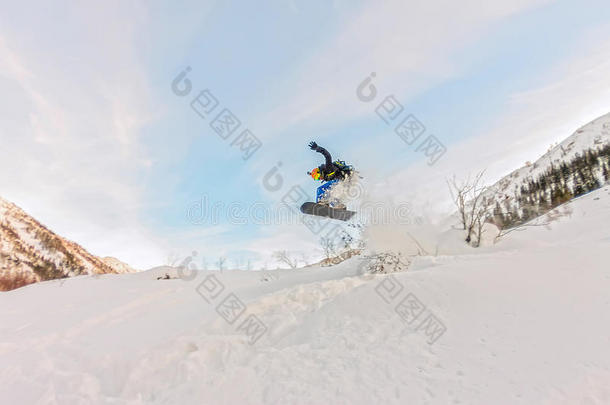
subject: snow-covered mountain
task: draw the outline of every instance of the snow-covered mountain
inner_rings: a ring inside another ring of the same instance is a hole
[[[495,183],[490,190],[502,196],[507,196],[512,197],[519,191],[520,187],[548,170],[552,165],[557,166],[564,162],[568,162],[577,156],[577,154],[582,155],[585,150],[601,147],[610,144],[610,113],[600,117],[578,129],[570,136],[560,143],[553,146],[543,155],[533,163],[528,162],[522,167],[512,172]]]
[[[99,258],[89,253],[82,247],[55,234],[26,213],[14,204],[0,198],[0,290],[8,290],[35,282],[86,274],[125,273],[134,271],[129,266],[114,258]]]

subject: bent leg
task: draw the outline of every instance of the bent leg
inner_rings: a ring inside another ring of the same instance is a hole
[[[316,202],[319,203],[324,203],[328,202],[328,196],[329,192],[332,187],[336,182],[336,180],[335,180],[328,182],[319,187],[318,187],[316,195]]]

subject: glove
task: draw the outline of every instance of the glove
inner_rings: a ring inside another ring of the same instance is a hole
[[[309,145],[310,149],[315,150],[319,147],[318,146],[316,142],[310,142]]]

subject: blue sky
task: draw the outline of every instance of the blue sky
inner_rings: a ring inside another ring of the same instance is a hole
[[[57,232],[78,242],[96,254],[115,256],[141,269],[165,262],[169,255],[183,256],[195,250],[211,264],[220,257],[271,265],[270,252],[283,248],[315,255],[318,238],[300,224],[232,224],[229,220],[191,222],[186,212],[201,200],[246,208],[261,202],[272,211],[289,187],[298,184],[313,195],[316,185],[304,174],[322,160],[306,146],[313,139],[360,169],[369,185],[399,201],[408,201],[422,216],[447,209],[444,178],[485,169],[491,181],[544,152],[550,143],[562,140],[579,126],[610,110],[610,11],[603,1],[473,1],[312,1],[275,1],[255,2],[106,2],[95,6],[60,2],[51,5],[23,2],[6,4],[0,20],[0,85],[3,108],[0,126],[3,146],[0,155],[0,195],[16,203]],[[222,106],[230,109],[264,144],[248,161],[242,160],[239,151],[217,135],[188,104],[203,89],[210,89]],[[375,108],[386,95],[392,95],[448,148],[446,154],[432,167],[375,114]],[[270,192],[262,186],[262,177],[279,161],[285,184],[281,191]],[[365,104],[356,97],[356,87],[373,71],[378,98]],[[189,65],[193,92],[181,98],[172,93],[171,82]]]

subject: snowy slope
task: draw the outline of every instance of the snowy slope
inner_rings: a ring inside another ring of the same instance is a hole
[[[514,171],[500,180],[490,188],[490,193],[498,193],[502,196],[508,196],[512,197],[522,184],[526,183],[530,179],[534,179],[545,171],[553,164],[556,166],[563,162],[567,162],[573,158],[578,154],[582,155],[582,152],[590,148],[596,148],[610,143],[610,112],[583,126],[562,142],[549,149],[545,154],[532,164],[528,162],[525,166]]]
[[[163,274],[177,275],[176,269],[160,268],[141,273],[55,280],[0,294],[0,399],[7,404],[460,404],[610,404],[610,228],[610,187],[606,187],[569,202],[573,212],[552,224],[552,229],[532,228],[509,234],[503,243],[458,255],[416,258],[410,272],[373,276],[361,275],[362,259],[353,258],[336,267],[266,272],[225,271],[199,273],[195,279],[156,280]],[[432,313],[447,329],[441,336],[426,327],[416,331],[394,312],[394,306],[410,293],[427,308],[413,326]],[[232,293],[247,306],[241,318],[230,325],[214,308]],[[252,345],[239,326],[248,315],[254,315],[268,327],[266,333]],[[392,282],[403,287],[392,301],[387,293]],[[53,302],[53,306],[40,306],[40,302]]]
[[[114,258],[107,258],[101,259],[92,255],[80,246],[53,233],[14,204],[0,198],[0,290],[7,290],[38,281],[60,278],[83,274],[123,273],[133,271],[130,267]]]

